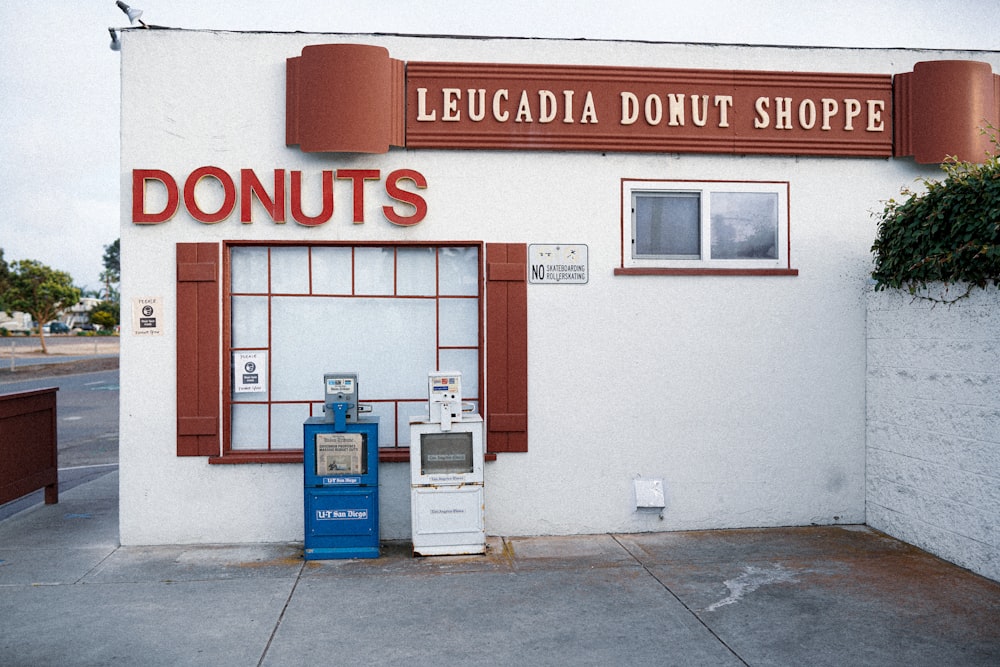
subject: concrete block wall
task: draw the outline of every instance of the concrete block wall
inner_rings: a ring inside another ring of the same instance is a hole
[[[895,289],[868,294],[867,346],[867,445],[866,510],[868,525],[992,579],[1000,581],[1000,289],[974,290],[970,297],[949,305],[935,303]],[[929,293],[942,294],[940,286]]]

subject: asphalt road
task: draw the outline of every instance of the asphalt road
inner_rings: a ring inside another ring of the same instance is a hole
[[[59,465],[60,492],[117,468],[118,460],[119,370],[112,370],[11,381],[9,376],[0,378],[0,393],[10,393],[56,386],[60,389],[57,393],[58,464]],[[42,491],[37,491],[22,498],[0,506],[0,520],[42,501]]]

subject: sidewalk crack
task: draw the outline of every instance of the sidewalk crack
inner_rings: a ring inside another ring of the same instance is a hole
[[[278,618],[269,636],[256,667],[262,667],[276,635],[282,623],[290,603],[301,580],[306,563],[304,559],[296,575],[295,580],[283,606]]]
[[[749,664],[718,634],[704,621],[698,613],[687,604],[662,580],[641,560],[624,544],[620,541],[616,535],[611,535],[612,539],[622,547],[651,578],[655,581],[687,611],[703,628],[723,646],[728,650],[733,657],[740,661],[740,663],[749,667]]]

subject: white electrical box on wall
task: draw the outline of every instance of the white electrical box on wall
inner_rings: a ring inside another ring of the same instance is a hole
[[[634,485],[637,509],[663,509],[665,506],[664,484],[662,479],[634,479]]]

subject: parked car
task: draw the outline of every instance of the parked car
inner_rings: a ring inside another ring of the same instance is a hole
[[[10,321],[6,322],[0,323],[0,328],[4,329],[11,334],[22,334],[26,335],[30,334],[30,329],[25,327],[22,323],[15,321]]]
[[[43,327],[44,333],[55,334],[60,334],[69,333],[70,331],[69,327],[65,324],[61,322],[51,322]]]

